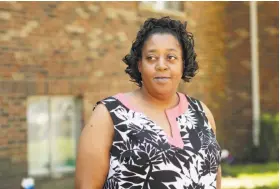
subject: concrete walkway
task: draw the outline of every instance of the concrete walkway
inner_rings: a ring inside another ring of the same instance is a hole
[[[243,187],[247,189],[247,188],[249,189],[254,188],[258,186],[267,186],[271,185],[272,182],[276,180],[271,181],[273,180],[269,179],[265,179],[253,180],[249,178],[240,178],[224,177],[226,178],[222,178],[222,189],[235,189]],[[279,181],[278,182],[279,184]]]

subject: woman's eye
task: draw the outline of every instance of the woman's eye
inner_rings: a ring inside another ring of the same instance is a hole
[[[177,59],[177,57],[172,55],[169,55],[168,58],[169,60],[173,60]]]
[[[148,56],[147,59],[148,60],[156,60],[156,57],[152,56]]]

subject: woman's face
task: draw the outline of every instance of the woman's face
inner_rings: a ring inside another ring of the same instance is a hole
[[[183,59],[182,50],[181,46],[179,42],[173,35],[169,34],[165,34],[155,33],[148,38],[145,42],[142,51],[142,59],[138,63],[138,68],[141,73],[143,83],[143,87],[152,95],[168,96],[176,92],[182,76],[183,68]]]

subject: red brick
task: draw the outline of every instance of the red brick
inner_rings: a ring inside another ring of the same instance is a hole
[[[0,139],[0,146],[6,146],[8,143],[8,138],[2,137]]]

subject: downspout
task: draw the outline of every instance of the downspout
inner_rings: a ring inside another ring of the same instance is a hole
[[[259,86],[259,67],[258,36],[258,31],[257,10],[257,2],[255,1],[250,1],[250,18],[251,48],[251,68],[252,72],[251,76],[252,92],[252,106],[253,112],[252,110],[253,116],[253,133],[252,131],[253,137],[253,143],[255,146],[259,146],[260,124],[260,107]]]

